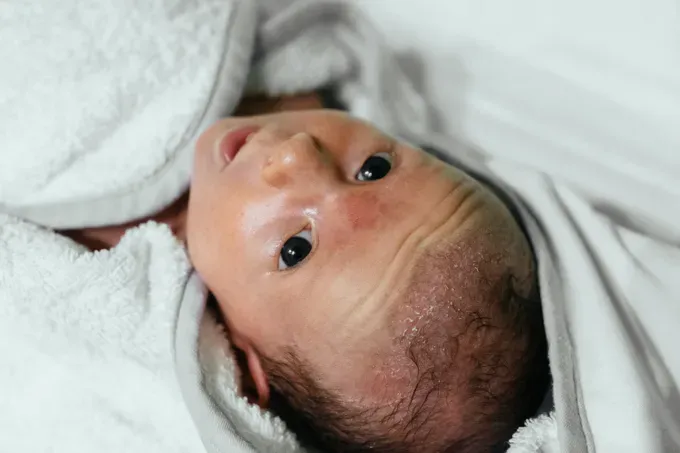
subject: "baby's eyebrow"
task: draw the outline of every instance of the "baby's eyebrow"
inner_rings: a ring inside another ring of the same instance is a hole
[[[381,133],[380,135],[376,135],[371,139],[372,147],[374,153],[379,152],[387,152],[391,154],[396,152],[396,150],[398,147],[399,141],[394,138],[387,135]]]

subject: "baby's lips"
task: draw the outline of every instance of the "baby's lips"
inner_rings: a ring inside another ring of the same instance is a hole
[[[249,141],[250,137],[260,129],[260,126],[250,125],[236,128],[231,130],[219,139],[218,147],[220,152],[227,162],[232,162],[243,146]]]

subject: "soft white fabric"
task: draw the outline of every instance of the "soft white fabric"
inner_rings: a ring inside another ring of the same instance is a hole
[[[198,452],[202,446],[190,415],[186,410],[175,375],[173,341],[177,313],[190,268],[186,254],[167,227],[149,223],[129,232],[114,250],[94,253],[48,230],[0,214],[0,404],[0,451],[23,453],[62,452]]]
[[[0,74],[0,209],[45,225],[60,228],[117,224],[161,210],[187,188],[195,133],[235,107],[244,88],[252,53],[256,17],[254,5],[248,0],[179,0],[66,2],[52,3],[36,0],[4,3],[0,15],[0,55],[3,69]]]
[[[557,437],[557,424],[553,414],[549,415],[541,415],[528,421],[525,427],[520,428],[510,441],[510,447],[507,453],[560,453]]]
[[[518,53],[516,40],[513,54],[503,42],[468,46],[476,57],[468,83],[465,121],[450,126],[486,151],[459,147],[426,133],[428,114],[381,46],[370,26],[337,2],[159,0],[143,4],[72,1],[58,3],[16,2],[2,6],[0,29],[2,59],[15,73],[0,75],[0,209],[46,226],[71,227],[118,223],[151,213],[178,196],[189,184],[191,144],[202,127],[231,110],[245,89],[274,93],[312,87],[334,80],[354,112],[421,143],[436,142],[461,164],[493,179],[510,192],[519,205],[537,251],[555,387],[555,417],[540,417],[515,434],[511,449],[518,453],[678,451],[678,387],[680,365],[673,348],[680,342],[678,225],[677,152],[672,82],[649,85],[639,64],[637,78],[621,70],[596,85],[545,67],[545,54]],[[166,227],[150,224],[131,231],[113,251],[93,254],[50,231],[4,215],[0,219],[0,387],[0,450],[25,452],[132,451],[196,452],[202,442],[207,452],[297,451],[299,447],[277,419],[249,406],[234,391],[233,364],[214,320],[204,316],[205,289],[195,275],[190,277],[187,258]],[[650,64],[659,74],[662,60],[650,57],[660,53],[643,40],[625,60]],[[629,88],[633,78],[652,97],[629,97],[622,108],[615,88]],[[577,21],[590,16],[561,14],[574,22],[559,30],[581,30]],[[513,23],[526,36],[534,21],[526,17],[527,27]],[[662,38],[669,29],[661,24],[652,36]],[[254,56],[251,80],[245,79]],[[137,158],[147,166],[134,169]]]

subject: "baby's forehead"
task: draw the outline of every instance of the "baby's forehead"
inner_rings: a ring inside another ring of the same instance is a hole
[[[418,335],[431,336],[444,333],[448,337],[458,332],[462,332],[473,317],[478,316],[493,289],[492,279],[494,279],[496,258],[493,251],[484,245],[486,232],[480,227],[461,235],[456,232],[431,244],[416,257],[405,275],[407,279],[399,290],[390,319],[395,342],[399,344],[408,344]]]

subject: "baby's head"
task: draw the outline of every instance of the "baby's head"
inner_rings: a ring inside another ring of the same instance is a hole
[[[204,132],[197,145],[188,216],[188,246],[193,263],[219,304],[245,372],[243,391],[256,402],[280,415],[303,441],[323,447],[323,451],[422,452],[483,452],[507,440],[515,429],[536,410],[547,389],[549,378],[546,346],[531,250],[525,235],[507,208],[489,189],[461,171],[344,114],[330,111],[305,111],[223,120]]]

